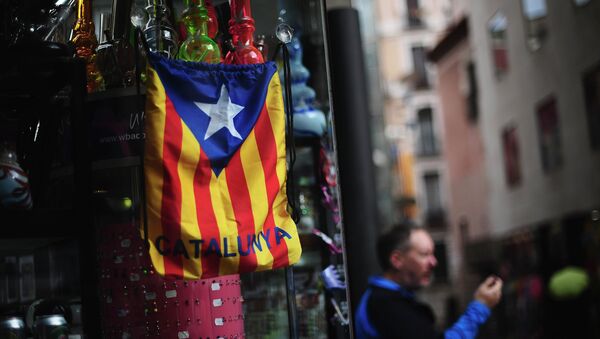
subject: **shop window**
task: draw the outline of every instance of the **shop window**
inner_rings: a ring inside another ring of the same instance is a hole
[[[488,26],[491,42],[491,47],[494,68],[497,78],[508,71],[509,67],[507,48],[507,25],[508,23],[507,18],[502,12],[498,11],[488,22]]]
[[[600,63],[599,63],[590,70],[584,73],[583,78],[583,84],[584,96],[588,126],[590,145],[593,150],[600,150]]]
[[[407,19],[409,28],[416,28],[420,27],[424,24],[423,23],[421,19],[420,12],[419,0],[408,0],[406,1],[407,11]]]
[[[506,182],[509,187],[514,187],[519,185],[521,181],[521,173],[520,154],[517,134],[517,130],[515,126],[508,126],[502,130],[502,140]]]
[[[559,168],[562,164],[562,154],[557,106],[555,97],[552,96],[538,104],[536,110],[538,128],[541,159],[544,172],[549,172]]]
[[[426,107],[419,110],[417,114],[419,132],[418,153],[421,156],[433,156],[438,154],[438,149],[434,131],[433,124],[432,110],[430,107]]]
[[[414,80],[414,84],[415,88],[420,89],[424,89],[429,88],[429,84],[426,67],[426,52],[424,46],[418,46],[416,47],[412,47],[413,71]]]
[[[541,48],[544,39],[546,35],[546,21],[547,11],[546,0],[521,0],[522,8],[525,21],[525,29],[527,36],[527,44],[530,50],[535,51]]]

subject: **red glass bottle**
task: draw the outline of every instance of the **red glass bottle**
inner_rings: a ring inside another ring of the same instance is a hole
[[[232,0],[230,5],[231,7],[231,18],[229,22],[229,30],[232,36],[232,41],[234,49],[225,56],[225,64],[250,64],[263,63],[264,61],[262,54],[254,45],[253,33],[255,30],[254,20],[251,15],[250,0]]]
[[[212,3],[212,0],[205,0],[204,3],[204,8],[205,6],[208,12],[208,35],[211,39],[215,40],[216,37],[218,33],[218,21],[215,9]]]

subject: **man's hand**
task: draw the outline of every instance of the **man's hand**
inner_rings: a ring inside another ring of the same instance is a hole
[[[490,309],[497,305],[501,298],[502,292],[502,288],[503,282],[499,277],[495,276],[489,276],[477,289],[474,295],[474,299],[482,303],[490,308]]]

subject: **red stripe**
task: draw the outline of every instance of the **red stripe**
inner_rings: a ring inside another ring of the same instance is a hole
[[[218,225],[214,212],[213,205],[211,198],[210,187],[212,172],[211,166],[207,155],[201,149],[194,179],[194,191],[198,226],[199,226],[201,237],[204,241],[201,248],[203,253],[207,248],[211,239],[216,239],[222,252],[223,252]],[[201,256],[202,270],[202,277],[210,277],[217,276],[219,272],[220,261],[220,257],[214,253],[208,256]]]
[[[280,184],[276,173],[277,159],[277,148],[276,141],[266,105],[265,103],[261,112],[258,120],[255,126],[255,133],[259,152],[265,177],[266,187],[268,202],[268,214],[266,222],[262,229],[264,234],[269,229],[271,229],[271,240],[276,238],[275,224],[273,214],[273,207],[275,199],[279,191]],[[272,240],[270,251],[274,259],[273,265],[273,269],[288,266],[289,261],[288,254],[287,243],[282,239],[278,246],[274,240]]]
[[[240,237],[242,246],[238,252],[244,252],[253,244],[248,244],[248,236],[256,237],[253,214],[251,204],[250,194],[248,190],[245,174],[243,170],[240,154],[241,148],[236,151],[230,160],[225,170],[229,193],[238,229],[238,236]],[[254,251],[250,251],[249,255],[241,256],[240,254],[239,272],[248,272],[255,271],[257,266],[257,259]]]
[[[164,246],[172,251],[175,241],[181,238],[181,203],[182,201],[181,184],[177,168],[179,159],[181,154],[182,138],[182,124],[181,120],[168,96],[165,101],[166,117],[164,133],[163,154],[163,185],[161,215],[161,222],[164,235],[169,242]],[[182,260],[181,256],[174,256],[167,254],[163,256],[165,275],[183,276]]]

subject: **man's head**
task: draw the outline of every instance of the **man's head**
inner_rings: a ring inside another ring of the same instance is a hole
[[[430,284],[434,267],[438,264],[434,254],[434,244],[432,239],[428,232],[421,228],[401,224],[394,227],[380,236],[378,240],[378,259],[384,271],[385,276],[395,281],[404,287],[410,289],[416,289],[426,286]]]

